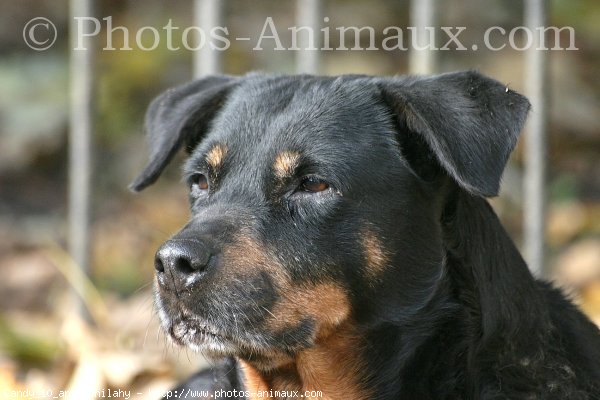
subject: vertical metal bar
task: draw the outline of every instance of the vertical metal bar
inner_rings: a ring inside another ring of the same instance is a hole
[[[89,274],[89,241],[90,207],[91,145],[91,137],[93,126],[93,98],[94,86],[93,82],[94,58],[94,45],[92,36],[77,37],[78,33],[76,17],[91,17],[93,13],[93,0],[71,0],[70,5],[70,85],[70,114],[69,149],[69,251],[77,266],[79,266],[84,274]],[[79,280],[76,284],[81,286],[77,289],[81,293],[85,293],[85,284]],[[82,301],[77,300],[79,309],[82,315],[86,316]],[[73,50],[81,44],[87,50]]]
[[[545,273],[544,263],[545,241],[545,213],[546,209],[545,188],[547,144],[546,131],[547,98],[546,93],[547,68],[545,51],[540,49],[546,45],[542,42],[544,38],[539,29],[545,26],[546,18],[546,0],[525,0],[525,21],[533,36],[532,47],[526,51],[526,65],[525,90],[532,105],[532,110],[530,114],[526,131],[525,142],[524,204],[524,221],[525,253],[530,269],[534,275],[542,277]]]
[[[430,43],[430,37],[427,28],[433,29],[436,19],[435,4],[434,0],[411,0],[410,7],[410,25],[415,28],[412,32],[413,37],[411,43],[409,58],[409,72],[412,74],[430,74],[435,72],[436,59],[434,50],[427,48],[429,46],[434,47],[436,43]]]
[[[318,74],[321,66],[321,40],[321,32],[322,4],[321,0],[297,0],[296,5],[296,15],[297,27],[306,27],[310,30],[311,34],[305,31],[298,33],[298,47],[302,50],[298,50],[296,57],[296,69],[298,73]]]
[[[193,62],[193,74],[195,78],[213,74],[219,74],[222,70],[222,51],[210,47],[210,37],[209,33],[215,26],[221,26],[224,0],[195,0],[194,5],[194,16],[195,26],[199,27],[205,34],[206,41],[202,47],[194,53]]]

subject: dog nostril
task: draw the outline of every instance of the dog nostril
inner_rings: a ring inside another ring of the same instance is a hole
[[[165,268],[164,269],[164,265],[160,257],[156,255],[154,265],[155,266],[155,270],[160,273],[164,272]]]
[[[187,258],[180,257],[175,260],[174,266],[176,270],[184,275],[188,275],[193,273],[199,268],[194,268],[191,263]]]

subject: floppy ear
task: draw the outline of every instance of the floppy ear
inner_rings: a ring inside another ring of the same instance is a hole
[[[150,161],[140,175],[128,186],[131,190],[137,192],[154,183],[179,149],[184,145],[188,151],[192,150],[209,128],[210,123],[222,105],[226,96],[235,85],[239,78],[227,76],[210,76],[166,91],[153,100],[146,113],[145,120],[145,130],[148,137],[150,152]]]
[[[497,81],[473,71],[466,71],[423,78],[416,77],[389,79],[382,79],[379,83],[384,99],[392,109],[401,127],[406,127],[407,132],[399,132],[410,136],[399,140],[417,143],[416,148],[427,150],[441,168],[463,188],[472,194],[488,197],[498,195],[501,176],[508,158],[514,147],[530,106],[526,98],[503,85]],[[418,155],[419,160],[426,156]]]

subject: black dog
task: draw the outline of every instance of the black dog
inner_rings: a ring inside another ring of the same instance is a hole
[[[256,75],[209,77],[168,91],[151,104],[145,121],[152,149],[150,164],[131,186],[137,192],[155,181],[180,147],[185,147],[191,155],[185,167],[185,178],[189,185],[192,219],[181,231],[161,246],[156,255],[156,301],[162,325],[174,341],[224,361],[184,385],[217,391],[215,397],[270,398],[383,399],[600,399],[600,335],[598,329],[556,290],[534,279],[484,197],[496,196],[505,164],[529,110],[528,100],[497,82],[474,72],[459,72],[426,78],[349,76],[333,77]]]

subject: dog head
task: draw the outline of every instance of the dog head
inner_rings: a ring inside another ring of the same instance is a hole
[[[495,81],[472,71],[425,78],[415,77],[382,78],[362,76],[331,77],[250,75],[244,77],[212,76],[168,91],[152,102],[145,120],[151,148],[150,163],[131,186],[137,192],[155,181],[176,152],[184,146],[190,154],[183,171],[190,190],[191,219],[184,228],[161,246],[156,255],[156,300],[162,324],[176,342],[216,355],[233,355],[270,368],[289,360],[298,352],[350,325],[357,327],[406,319],[425,306],[441,277],[444,253],[440,223],[446,194],[451,186],[480,197],[497,195],[502,172],[530,107],[523,97]]]

